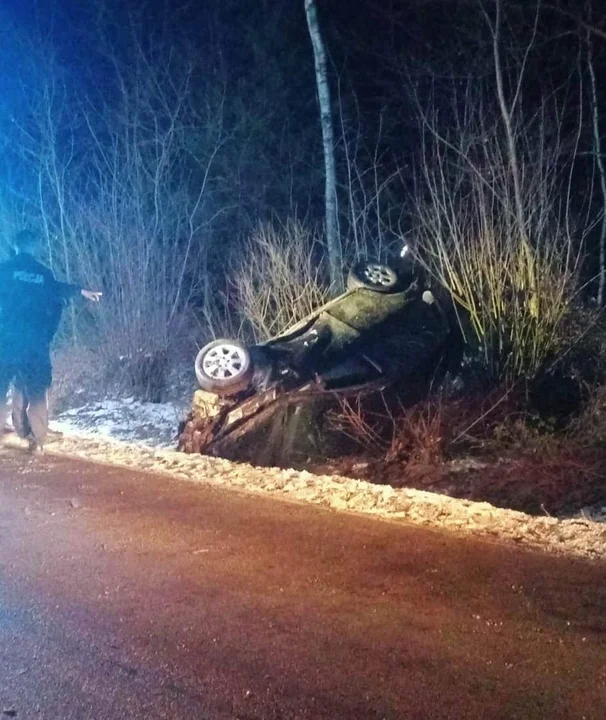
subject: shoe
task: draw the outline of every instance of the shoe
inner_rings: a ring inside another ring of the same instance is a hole
[[[43,444],[39,442],[34,439],[29,439],[28,444],[28,452],[32,455],[40,455],[44,454],[44,449]]]

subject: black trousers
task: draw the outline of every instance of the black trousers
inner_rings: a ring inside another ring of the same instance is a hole
[[[5,347],[0,352],[0,430],[5,426],[8,392],[12,384],[13,389],[12,404],[12,419],[17,434],[23,438],[33,438],[39,445],[43,443],[48,431],[48,403],[47,394],[52,382],[52,371],[49,345],[34,349],[20,349]]]

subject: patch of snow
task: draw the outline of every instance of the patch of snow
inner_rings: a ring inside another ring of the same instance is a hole
[[[76,435],[93,439],[111,439],[129,442],[142,442],[148,446],[169,448],[175,445],[180,421],[185,417],[186,409],[172,403],[158,404],[138,401],[133,398],[128,398],[121,400],[109,400],[88,404],[81,407],[68,410],[56,416],[51,424],[51,429],[67,435]]]

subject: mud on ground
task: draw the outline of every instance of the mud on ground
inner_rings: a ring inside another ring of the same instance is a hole
[[[564,452],[551,456],[530,452],[489,457],[464,456],[444,461],[406,461],[356,457],[315,465],[312,470],[321,474],[337,474],[400,488],[418,489],[446,495],[450,497],[479,502],[487,502],[499,508],[515,510],[538,516],[553,516],[563,518],[583,514],[597,520],[606,520],[606,451],[593,449],[582,452]]]

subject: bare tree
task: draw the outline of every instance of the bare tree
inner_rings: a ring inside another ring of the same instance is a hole
[[[495,79],[499,110],[505,129],[505,134],[507,146],[507,158],[512,180],[514,206],[520,240],[521,251],[528,256],[525,266],[528,274],[527,283],[531,288],[536,282],[532,252],[524,215],[524,205],[522,195],[522,175],[517,144],[514,132],[513,119],[521,99],[521,95],[527,62],[536,38],[541,6],[540,0],[536,4],[534,24],[531,38],[524,51],[523,58],[518,71],[512,99],[508,102],[505,91],[501,43],[502,23],[502,0],[495,0],[495,16],[493,21],[482,5],[483,13],[491,33]]]
[[[602,198],[602,212],[599,242],[599,260],[598,271],[599,277],[597,297],[597,305],[601,308],[604,302],[604,294],[606,286],[606,172],[603,158],[601,137],[599,123],[599,114],[597,86],[593,55],[593,39],[591,34],[588,30],[586,34],[587,56],[587,64],[590,81],[590,97],[592,129],[593,152],[597,166]]]
[[[586,215],[575,220],[571,205],[571,178],[581,130],[581,113],[574,136],[563,136],[563,111],[553,97],[545,97],[541,108],[529,119],[516,112],[509,129],[503,126],[498,100],[494,109],[474,82],[470,82],[461,97],[455,85],[451,105],[452,124],[444,129],[435,107],[419,108],[425,130],[413,203],[416,218],[415,237],[420,257],[434,278],[445,287],[469,317],[469,340],[478,348],[482,363],[496,381],[533,377],[550,357],[556,356],[572,339],[563,335],[563,327],[578,289],[578,274],[584,239],[592,228]],[[518,182],[513,177],[510,150],[512,141],[515,145],[519,171]]]
[[[21,208],[22,226],[40,227],[45,238],[47,260],[51,268],[69,281],[73,280],[73,263],[69,251],[69,242],[72,230],[68,207],[68,198],[70,183],[78,172],[79,160],[76,149],[79,141],[78,130],[81,125],[72,109],[75,97],[70,88],[69,75],[59,60],[59,56],[48,37],[41,33],[32,37],[15,32],[11,36],[20,57],[21,72],[18,77],[18,99],[11,117],[11,138],[13,150],[9,163],[15,176],[20,178],[17,191],[7,182],[4,187],[5,193],[12,193],[13,199]],[[73,306],[70,305],[71,335],[76,338],[76,321]]]
[[[111,102],[105,102],[108,91],[89,98],[83,114],[89,134],[89,154],[83,179],[72,191],[72,212],[77,229],[71,247],[80,268],[88,277],[101,279],[108,301],[100,308],[99,317],[105,339],[112,339],[108,347],[133,362],[136,374],[139,363],[162,362],[181,333],[194,300],[202,298],[209,279],[205,272],[213,222],[219,213],[212,199],[212,166],[224,140],[220,106],[194,106],[191,87],[196,68],[193,54],[172,52],[170,46],[142,42],[137,23],[133,24],[130,34],[131,67],[126,66],[108,42],[103,52],[112,68]]]
[[[121,37],[116,49],[100,26],[90,47],[91,55],[103,69],[101,86],[91,82],[76,92],[51,52],[44,58],[36,55],[35,81],[23,90],[28,99],[27,111],[13,123],[24,171],[30,179],[30,224],[40,223],[47,236],[49,261],[58,271],[104,289],[105,300],[87,320],[87,333],[106,365],[120,365],[134,392],[158,398],[170,349],[180,340],[194,304],[203,302],[208,289],[207,260],[211,247],[213,223],[221,211],[213,193],[213,164],[225,141],[221,93],[210,93],[203,104],[192,90],[194,76],[201,77],[196,56],[184,42],[176,53],[170,36],[144,37],[141,22],[133,16],[129,25],[123,25],[112,37]]]
[[[400,175],[398,168],[390,168],[388,153],[383,144],[383,116],[379,118],[376,137],[369,137],[363,130],[360,116],[354,125],[346,116],[340,99],[340,129],[342,140],[344,160],[344,172],[343,195],[346,199],[342,235],[345,241],[344,252],[348,261],[365,257],[387,259],[394,243],[401,243],[401,216],[404,211],[402,203],[398,203]]]
[[[305,0],[305,7],[308,26],[314,52],[316,79],[324,147],[325,175],[325,205],[327,244],[330,280],[335,289],[339,290],[343,283],[342,260],[342,251],[338,228],[337,193],[335,159],[335,149],[330,88],[328,78],[326,54],[317,15],[315,0]]]

